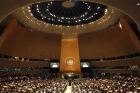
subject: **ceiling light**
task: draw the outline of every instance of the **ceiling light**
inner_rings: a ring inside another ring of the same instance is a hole
[[[27,11],[31,13],[31,10],[29,10]]]
[[[77,13],[76,14],[71,11],[65,7],[62,8],[61,9],[63,2],[63,1],[58,3],[53,1],[51,2],[45,2],[41,3],[33,4],[28,7],[29,12],[33,14],[33,16],[39,20],[43,21],[43,22],[52,24],[57,25],[67,25],[65,26],[78,25],[87,24],[95,21],[100,18],[104,16],[108,11],[106,6],[94,3],[84,2],[81,3],[81,1],[75,2],[80,4],[78,5],[80,6],[76,6],[71,9],[77,11]],[[63,8],[65,8],[66,11],[61,11],[61,13],[58,11],[63,10]],[[71,14],[70,16],[67,14]],[[84,10],[81,9],[85,8],[84,9]],[[84,8],[79,8],[82,7]],[[98,16],[100,17],[95,17]],[[103,11],[100,11],[101,10]],[[65,13],[66,12],[68,13]]]
[[[37,3],[36,7],[38,8],[39,6]]]
[[[30,6],[28,6],[28,9],[30,9]]]
[[[34,16],[32,15],[34,14],[30,13],[31,16]]]
[[[64,17],[61,17],[61,19],[64,19]]]
[[[99,7],[101,6],[97,7],[98,11],[101,7]]]
[[[137,6],[140,6],[140,3],[138,1]]]
[[[122,30],[122,26],[121,23],[119,23],[119,26]]]
[[[80,22],[82,20],[79,19],[78,21]]]
[[[107,14],[108,10],[106,8],[105,10],[105,14]]]

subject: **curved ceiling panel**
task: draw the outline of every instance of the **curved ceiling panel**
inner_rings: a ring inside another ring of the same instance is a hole
[[[32,6],[33,5],[28,5],[21,8],[14,12],[13,15],[15,17],[22,23],[26,26],[27,26],[40,31],[49,33],[66,34],[78,34],[91,32],[104,29],[109,27],[109,26],[113,24],[118,20],[120,16],[120,12],[115,9],[114,8],[110,6],[106,7],[103,5],[102,5],[95,3],[87,3],[91,4],[93,11],[95,9],[96,12],[91,13],[90,11],[89,15],[91,19],[87,19],[81,18],[80,21],[73,19],[75,20],[69,21],[69,17],[65,17],[63,18],[68,18],[64,23],[66,22],[67,24],[65,25],[60,25],[62,24],[58,23],[58,20],[54,22],[57,22],[55,23],[45,22],[36,17],[33,16],[36,16],[32,13],[32,10],[30,6]],[[93,14],[99,15],[101,14],[101,18],[97,18],[94,16],[92,16],[96,18],[91,18],[93,17],[90,15],[95,15]],[[103,12],[98,14],[97,12],[101,12],[101,11],[99,11],[101,7],[103,8],[102,11]],[[100,5],[100,7],[93,7],[92,4],[98,5],[96,6]],[[73,22],[73,25],[69,24],[68,23],[68,22]],[[84,14],[80,12],[80,14],[76,14],[77,16],[78,15]],[[39,12],[41,11],[37,10],[40,8],[35,9]],[[40,6],[38,5],[34,5],[38,7]],[[74,14],[70,14],[73,16],[73,15],[75,16],[75,14]],[[88,20],[86,21],[81,21],[83,20]],[[99,10],[97,9],[99,8]],[[86,9],[85,11],[87,11]],[[58,15],[60,15],[59,13]],[[67,14],[65,15],[67,16]],[[44,17],[46,17],[45,15]],[[74,16],[73,18],[75,18]],[[88,16],[87,18],[89,18]],[[55,20],[54,18],[53,20]],[[44,2],[43,3],[44,5]],[[46,5],[46,2],[45,3]]]
[[[48,2],[43,2],[29,5],[28,7],[30,12],[33,16],[34,17],[43,22],[57,25],[61,25],[70,26],[86,24],[92,22],[93,22],[99,19],[105,15],[107,11],[107,6],[100,4],[94,3],[83,1],[50,1]]]
[[[83,1],[88,1],[92,2],[97,1],[95,2],[102,3],[108,5],[110,5],[117,8],[118,9],[122,11],[126,14],[128,15],[136,22],[139,27],[140,24],[140,13],[135,11],[140,11],[140,7],[139,5],[140,1],[138,0],[122,0],[124,1],[120,0],[114,0],[112,3],[112,0],[80,0]],[[2,0],[4,1],[0,1],[1,2],[0,5],[0,21],[1,21],[14,10],[18,8],[27,4],[29,4],[42,1],[47,1],[45,0],[27,0],[21,1],[23,0],[18,0],[13,2],[13,0]],[[46,0],[49,1],[53,1],[51,0]],[[10,8],[8,7],[6,6],[10,6]]]

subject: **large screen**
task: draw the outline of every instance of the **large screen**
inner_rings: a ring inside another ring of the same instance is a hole
[[[88,62],[81,62],[81,67],[84,68],[89,68],[90,67],[90,63]]]
[[[52,62],[54,63],[50,63],[50,67],[53,68],[59,68],[59,63]]]

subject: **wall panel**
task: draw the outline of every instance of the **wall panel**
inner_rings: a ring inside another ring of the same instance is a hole
[[[54,34],[44,33],[38,31],[32,30],[31,31],[26,29],[25,29],[19,25],[16,21],[17,20],[12,20],[14,21],[11,21],[5,30],[2,36],[1,37],[2,39],[0,43],[0,53],[7,54],[7,55],[23,57],[28,58],[43,59],[47,58],[52,59],[59,59],[60,55],[60,48],[61,36],[59,35]]]
[[[60,65],[60,69],[61,73],[69,73],[73,72],[76,73],[80,73],[81,72],[80,69],[80,63],[79,54],[78,39],[76,38],[74,39],[62,39],[61,42],[61,52]]]
[[[105,30],[95,32],[84,34],[79,35],[79,42],[80,58],[83,59],[92,59],[99,58],[114,57],[126,55],[140,51],[140,49],[138,48],[140,44],[138,45],[135,44],[139,42],[140,41],[135,41],[137,37],[136,36],[133,32],[133,37],[129,34],[133,31],[129,28],[131,27],[124,27],[127,25],[122,26],[126,29],[121,29],[119,26],[119,24],[116,24],[116,25]],[[123,22],[122,25],[124,24]],[[128,24],[127,26],[129,26]]]

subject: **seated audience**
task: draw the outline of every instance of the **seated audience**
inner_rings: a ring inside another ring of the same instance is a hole
[[[65,88],[67,85],[67,81],[62,79],[51,79],[51,80],[44,78],[46,79],[42,79],[41,77],[36,78],[34,77],[29,78],[27,77],[13,77],[15,78],[11,78],[11,81],[5,82],[1,82],[0,85],[0,93],[63,93]]]
[[[121,75],[111,75],[113,74],[107,75],[103,75],[99,74],[91,78],[86,78],[74,80],[72,81],[72,85],[69,86],[72,86],[72,93],[140,93],[140,78],[135,76],[129,75],[131,76]],[[50,79],[49,79],[45,77],[34,77],[20,76],[10,77],[12,76],[5,78],[7,77],[0,78],[0,93],[64,93],[65,90],[68,85],[68,81],[67,81],[63,79],[53,77]]]
[[[126,76],[116,75],[112,76],[113,75],[106,77],[101,77],[97,76],[91,79],[90,78],[79,80],[74,80],[72,84],[73,93],[140,93],[140,78],[131,76]]]

